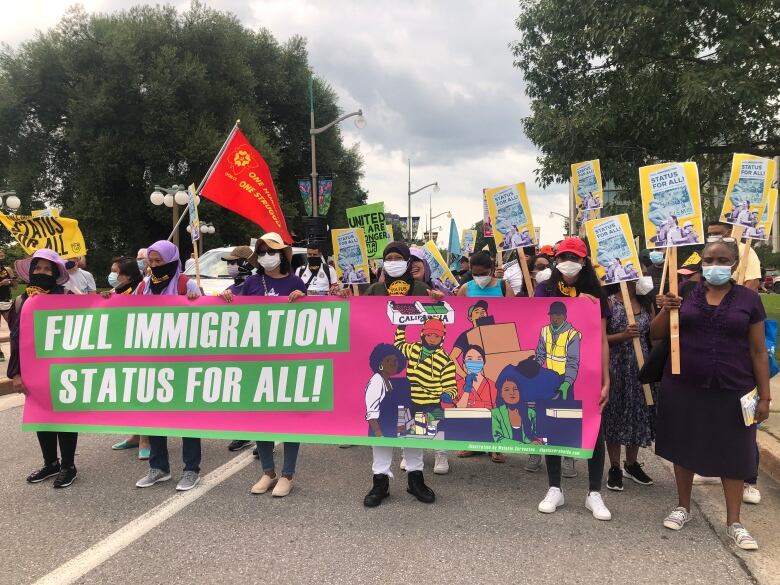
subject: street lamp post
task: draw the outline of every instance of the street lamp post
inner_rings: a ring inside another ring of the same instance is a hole
[[[570,217],[560,213],[552,211],[550,211],[549,214],[549,218],[553,220],[554,216],[558,216],[562,218],[567,222],[569,222],[569,235],[573,234],[571,222]]]
[[[437,218],[445,215],[449,218],[453,217],[450,210],[440,213],[436,215],[432,215],[432,210],[430,200],[429,201],[429,240],[432,239],[432,228],[433,220]]]
[[[356,111],[342,116],[319,128],[315,127],[313,87],[313,78],[310,78],[309,83],[310,111],[310,126],[311,148],[312,168],[311,175],[312,183],[311,187],[312,213],[312,217],[318,217],[318,191],[316,161],[316,135],[325,131],[351,117],[358,116],[355,120],[355,126],[359,129],[364,129],[367,123],[363,115],[362,108]]]
[[[413,240],[412,229],[411,196],[420,192],[429,187],[433,187],[433,192],[439,193],[440,189],[438,182],[430,183],[413,191],[411,188],[411,163],[409,158],[408,161],[408,205],[407,228],[408,237],[410,244]]]
[[[211,235],[215,233],[215,229],[212,223],[205,223],[201,222],[200,226],[200,230],[201,236],[196,242],[198,246],[198,256],[202,256],[203,252],[203,241],[205,235]],[[191,227],[189,224],[186,228],[186,231],[191,234]]]
[[[21,202],[17,195],[15,191],[11,190],[12,191],[0,191],[0,206],[5,205],[12,213],[17,211],[21,207]]]
[[[156,206],[164,205],[172,208],[173,226],[173,231],[170,238],[178,248],[179,244],[178,226],[181,220],[180,216],[179,207],[187,205],[189,197],[188,193],[184,190],[184,186],[174,185],[170,188],[165,188],[155,185],[155,190],[151,193],[150,198],[151,203]],[[199,201],[199,196],[196,199],[196,206]]]

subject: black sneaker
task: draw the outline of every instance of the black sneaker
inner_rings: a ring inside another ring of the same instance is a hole
[[[259,455],[257,447],[255,447],[252,452],[253,455],[255,459],[259,459]]]
[[[25,480],[29,483],[39,483],[60,473],[60,462],[58,460],[53,462],[45,464],[42,468],[31,473]]]
[[[71,466],[62,468],[53,482],[53,486],[55,489],[68,487],[73,483],[77,475],[77,470],[75,466]]]
[[[245,440],[232,440],[227,449],[232,452],[238,451],[250,445],[251,441]]]
[[[643,464],[636,462],[629,464],[624,461],[624,470],[623,475],[632,479],[633,481],[642,485],[653,485],[653,481],[643,470]]]
[[[624,491],[623,482],[623,478],[620,467],[616,465],[611,466],[608,472],[607,487],[609,490],[618,491]]]

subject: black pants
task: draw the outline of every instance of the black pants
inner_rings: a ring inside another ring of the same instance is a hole
[[[71,432],[62,432],[40,431],[37,434],[45,464],[50,464],[58,461],[58,452],[57,447],[59,442],[59,446],[60,458],[62,467],[70,467],[74,465],[74,459],[76,450],[78,434]]]
[[[605,458],[605,444],[603,434],[600,429],[594,446],[592,458],[588,460],[589,491],[601,492]],[[549,486],[561,488],[561,456],[556,456],[546,455],[545,460],[547,469]]]
[[[746,481],[745,483],[755,486],[757,483],[758,476],[757,475],[752,478],[747,480]],[[757,466],[758,468],[758,463],[760,459],[760,451],[758,447],[758,445],[756,445],[756,452]]]

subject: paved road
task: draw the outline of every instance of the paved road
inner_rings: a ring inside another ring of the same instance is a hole
[[[566,506],[553,516],[540,515],[535,508],[546,489],[545,475],[523,472],[524,457],[515,457],[500,466],[483,457],[454,461],[450,476],[427,476],[439,499],[432,507],[415,502],[404,490],[402,471],[392,483],[392,497],[376,510],[365,510],[361,503],[370,481],[370,449],[307,445],[302,448],[295,491],[285,499],[249,495],[248,490],[260,472],[248,451],[231,455],[222,441],[204,441],[204,475],[213,472],[208,483],[185,495],[174,493],[174,482],[139,491],[133,484],[147,469],[131,452],[111,452],[112,435],[82,435],[78,451],[79,479],[70,489],[54,491],[49,483],[27,486],[23,478],[41,459],[34,435],[21,433],[19,398],[0,398],[0,532],[3,550],[0,584],[24,585],[46,577],[48,583],[63,583],[68,576],[79,584],[130,583],[180,584],[277,583],[535,583],[728,584],[771,583],[780,557],[773,540],[780,494],[777,485],[762,485],[766,502],[745,512],[745,522],[756,524],[763,549],[757,553],[739,553],[723,539],[717,487],[696,491],[709,519],[697,508],[695,520],[679,534],[664,529],[660,522],[676,498],[668,469],[650,453],[642,454],[657,485],[647,488],[631,484],[623,494],[606,493],[615,520],[599,523],[584,509],[585,477],[565,480]],[[180,461],[180,450],[173,438],[172,461]]]

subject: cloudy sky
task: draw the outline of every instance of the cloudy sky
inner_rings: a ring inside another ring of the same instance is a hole
[[[536,226],[541,226],[541,243],[553,243],[563,235],[563,220],[549,212],[567,213],[567,187],[559,184],[543,190],[534,183],[537,150],[522,133],[521,118],[528,114],[529,106],[519,71],[513,67],[509,44],[519,37],[513,23],[519,11],[516,0],[398,1],[393,3],[341,0],[207,0],[208,5],[237,14],[248,28],[269,28],[280,41],[297,34],[307,37],[310,61],[315,71],[333,86],[346,113],[362,107],[369,126],[359,132],[349,120],[341,126],[348,143],[358,142],[365,159],[365,180],[370,202],[385,201],[387,211],[407,215],[407,158],[412,160],[412,189],[438,180],[442,191],[432,194],[433,216],[451,210],[459,229],[467,228],[482,217],[481,189],[525,180]],[[73,0],[28,0],[24,2],[0,1],[0,39],[14,45],[55,24]],[[90,12],[108,12],[143,3],[132,0],[81,0],[81,4]],[[427,217],[430,189],[412,197],[412,214]],[[433,222],[444,227],[438,243],[446,244],[449,221],[444,215]],[[189,0],[169,2],[182,9],[189,7]]]

